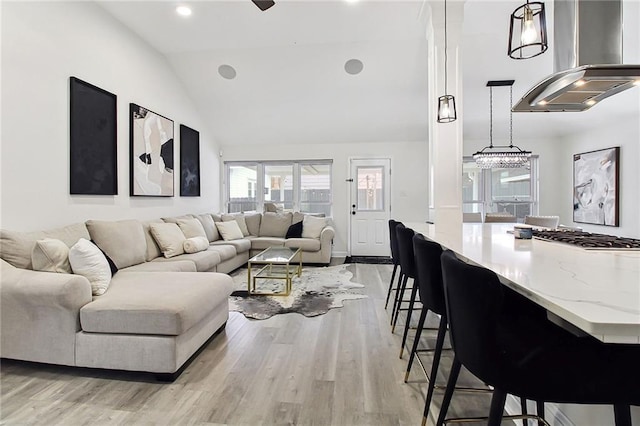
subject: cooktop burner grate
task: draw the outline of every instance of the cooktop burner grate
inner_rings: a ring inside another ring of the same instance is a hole
[[[616,250],[640,250],[640,240],[626,237],[620,237],[616,236],[578,231],[538,230],[540,229],[533,229],[533,237],[543,240],[560,242],[574,245],[589,249]]]

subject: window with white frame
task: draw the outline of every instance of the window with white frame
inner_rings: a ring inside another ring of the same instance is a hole
[[[265,202],[271,202],[281,206],[286,211],[299,211],[307,213],[323,213],[327,216],[331,215],[332,202],[331,181],[332,160],[300,160],[295,161],[235,162],[225,162],[225,172],[226,212],[261,211]]]
[[[525,215],[538,215],[538,156],[531,156],[529,167],[506,169],[479,169],[472,157],[464,157],[463,162],[462,192],[463,196],[463,213],[479,212],[483,214],[496,212],[509,213],[515,216],[518,221],[523,221]]]

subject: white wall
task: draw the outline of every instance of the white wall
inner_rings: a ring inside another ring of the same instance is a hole
[[[619,219],[620,226],[616,227],[576,223],[572,222],[573,212],[571,203],[564,203],[561,216],[565,221],[581,227],[588,232],[592,232],[640,238],[640,174],[638,166],[640,162],[640,117],[633,120],[621,120],[600,128],[573,134],[562,141],[561,145],[563,149],[563,164],[560,188],[565,197],[572,197],[573,191],[573,154],[602,149],[616,146],[620,146],[620,159],[619,206],[620,210]],[[633,89],[639,92],[636,102],[640,102],[640,91]],[[603,103],[600,107],[606,107]],[[609,101],[614,101],[613,97]]]
[[[336,229],[336,236],[334,240],[334,255],[343,255],[347,254],[349,211],[349,184],[345,181],[349,176],[349,158],[390,158],[392,171],[391,184],[391,218],[402,221],[426,221],[428,214],[428,149],[426,142],[391,142],[387,143],[369,143],[365,144],[355,143],[295,145],[261,146],[234,146],[230,145],[222,147],[223,161],[333,159],[332,189],[333,197],[333,217]]]
[[[54,3],[2,2],[2,45],[1,214],[0,219],[2,228],[18,230],[44,229],[90,219],[150,218],[194,212],[219,210],[219,163],[215,141],[165,59],[96,4],[82,2]],[[179,160],[179,123],[200,131],[201,169],[201,197],[179,197],[179,166],[174,173],[174,198],[129,197],[129,102],[139,104],[174,120],[175,138],[174,152],[176,167]],[[75,76],[118,95],[118,196],[69,196],[69,80],[69,76]]]

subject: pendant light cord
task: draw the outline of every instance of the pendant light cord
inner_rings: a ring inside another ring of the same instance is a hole
[[[511,84],[510,89],[510,101],[509,105],[510,119],[510,148],[513,148],[513,113],[512,109],[513,101],[513,95],[512,97],[513,91],[513,87]]]
[[[444,37],[445,35],[444,42],[444,68],[445,90],[445,95],[449,94],[448,93],[447,86],[448,86],[447,77],[448,72],[447,69],[448,69],[447,64],[447,0],[444,0]]]
[[[492,93],[494,87],[490,86],[490,144],[489,148],[493,148],[493,99]]]

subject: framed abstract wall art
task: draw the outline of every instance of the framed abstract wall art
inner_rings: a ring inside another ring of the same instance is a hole
[[[117,195],[118,191],[117,182],[117,99],[116,95],[75,77],[70,77],[70,195]]]
[[[130,103],[130,196],[151,196],[170,197],[174,195],[174,126],[173,121],[136,104]]]
[[[180,196],[200,196],[200,170],[199,157],[200,153],[199,146],[199,132],[184,125],[180,125]]]
[[[619,226],[619,166],[620,146],[578,154],[574,154],[573,163],[574,183],[573,200],[573,221],[579,223],[613,226]]]

